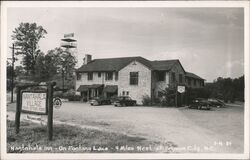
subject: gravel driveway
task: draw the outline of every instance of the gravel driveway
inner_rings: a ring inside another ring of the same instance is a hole
[[[152,140],[163,141],[170,141],[177,145],[179,148],[184,147],[189,147],[189,152],[214,152],[223,152],[236,153],[243,152],[243,130],[244,126],[243,119],[244,112],[243,107],[232,107],[216,109],[212,111],[204,111],[181,108],[169,108],[147,107],[137,106],[139,107],[115,107],[110,105],[98,106],[91,106],[87,103],[71,102],[64,102],[61,108],[54,110],[54,117],[60,121],[71,122],[82,125],[94,126],[102,129],[109,130],[113,132],[119,132],[127,134],[145,137]],[[204,151],[204,147],[208,147],[208,149]]]
[[[60,109],[54,109],[54,117],[55,121],[59,121],[102,130],[113,132],[117,132],[129,135],[144,137],[150,140],[165,142],[171,142],[177,145],[180,153],[187,152],[206,152],[221,153],[243,153],[244,133],[244,109],[243,105],[239,106],[229,106],[226,108],[215,108],[211,111],[206,111],[181,108],[170,108],[148,107],[139,106],[135,107],[115,107],[111,105],[97,106],[91,106],[87,103],[73,102],[64,102]],[[9,113],[15,110],[15,104],[9,104],[8,109]]]

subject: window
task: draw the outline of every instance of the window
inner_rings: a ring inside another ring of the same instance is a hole
[[[88,80],[93,80],[93,72],[88,72]]]
[[[196,86],[196,80],[194,78],[194,86]]]
[[[130,72],[130,85],[138,85],[138,72]]]
[[[131,98],[129,97],[124,97],[124,100],[131,100]]]
[[[105,79],[106,80],[113,80],[113,72],[106,72]]]
[[[179,83],[183,83],[183,75],[181,74],[179,74]]]
[[[127,97],[129,95],[129,91],[127,91]]]
[[[98,72],[98,76],[100,79],[101,75],[101,72]]]
[[[77,80],[81,80],[81,73],[77,73],[76,76],[77,74]]]
[[[172,82],[175,82],[176,80],[175,72],[172,72]]]
[[[159,72],[158,73],[158,81],[165,81],[165,72],[163,71]]]
[[[123,97],[125,95],[125,91],[123,91],[122,93]]]
[[[118,78],[118,72],[115,72],[115,79],[117,82]]]

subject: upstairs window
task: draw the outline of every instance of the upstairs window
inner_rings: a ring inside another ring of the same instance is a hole
[[[77,80],[81,80],[81,73],[77,73],[76,76],[77,74]]]
[[[130,85],[138,85],[138,72],[130,72]]]
[[[181,74],[179,74],[179,83],[183,83],[183,75]]]
[[[158,71],[158,81],[165,81],[165,72],[164,71],[160,71],[159,73]]]
[[[118,72],[115,72],[115,79],[117,82],[118,78]]]
[[[100,79],[101,75],[101,72],[98,72],[98,76]]]
[[[172,72],[172,82],[176,82],[176,77],[175,72]]]
[[[88,72],[88,80],[93,80],[93,72]]]
[[[105,76],[105,80],[113,80],[113,72],[106,72]]]

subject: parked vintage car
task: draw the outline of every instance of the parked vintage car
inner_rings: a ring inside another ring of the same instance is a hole
[[[196,100],[195,98],[189,106],[189,108],[194,109],[201,109],[210,110],[212,105],[207,99],[200,98],[196,98]]]
[[[135,106],[136,104],[136,100],[132,100],[129,96],[119,96],[119,98],[118,96],[114,102],[114,106]]]
[[[217,107],[218,108],[226,106],[225,105],[225,103],[221,100],[214,98],[209,98],[208,100],[211,104],[213,107]]]
[[[107,105],[111,104],[111,103],[110,99],[102,97],[97,97],[93,98],[91,101],[90,99],[90,104],[94,106],[97,105]]]

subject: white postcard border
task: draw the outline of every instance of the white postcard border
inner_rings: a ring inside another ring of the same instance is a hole
[[[1,2],[1,70],[1,130],[1,159],[70,159],[153,159],[164,159],[168,158],[173,159],[180,159],[178,158],[187,159],[249,159],[249,2],[243,1],[179,1],[175,2],[169,1],[113,1],[106,2],[100,1],[96,2],[92,1],[84,1],[79,2],[75,1],[71,2],[61,1],[63,2],[53,1],[55,2],[35,1],[31,2],[31,1],[22,2],[18,1],[13,2],[9,1]],[[7,8],[11,7],[101,7],[99,8],[106,7],[176,7],[178,8],[189,7],[244,7],[244,60],[245,86],[245,99],[244,122],[244,147],[245,149],[243,154],[157,154],[134,154],[130,153],[124,154],[105,154],[101,153],[97,154],[61,154],[55,153],[41,154],[14,154],[6,153],[6,91],[6,76],[2,76],[2,75],[6,75],[6,65],[8,44],[7,43]]]

